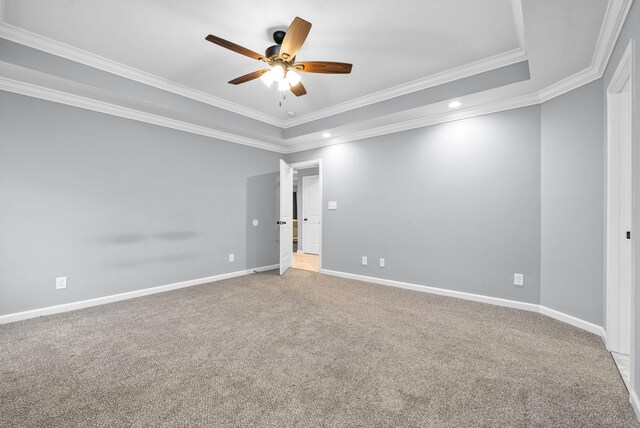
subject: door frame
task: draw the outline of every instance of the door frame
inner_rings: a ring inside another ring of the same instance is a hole
[[[609,350],[619,349],[621,329],[620,322],[628,322],[629,344],[630,355],[634,354],[635,284],[635,258],[634,243],[636,231],[640,229],[635,228],[635,199],[633,194],[634,164],[635,150],[633,150],[633,113],[635,109],[633,102],[633,92],[635,88],[634,75],[634,40],[631,39],[618,64],[606,92],[607,100],[606,113],[607,129],[605,176],[605,190],[606,194],[605,205],[605,314],[606,345]],[[620,284],[618,280],[621,258],[620,252],[621,242],[625,240],[623,236],[621,220],[625,215],[629,215],[632,240],[628,252],[628,270],[629,286],[628,295],[621,296]],[[628,185],[628,209],[621,209],[618,198],[614,198],[614,192],[620,192],[620,183],[623,179]],[[628,166],[626,175],[616,174],[614,170],[619,169],[613,163],[619,164],[622,150],[626,149]],[[628,147],[621,147],[623,139],[620,135],[623,113],[631,119],[627,125],[628,139]],[[629,320],[621,320],[618,310],[625,298],[629,300]],[[630,357],[630,390],[635,390],[633,357]],[[629,100],[625,101],[622,94],[627,82],[629,83]],[[627,102],[627,107],[623,107],[623,102]],[[615,153],[619,154],[613,158]]]
[[[323,205],[324,201],[323,194],[323,164],[322,159],[315,159],[313,160],[305,161],[288,164],[295,169],[305,169],[315,167],[317,166],[319,171],[319,190],[321,203],[320,218],[320,226],[319,259],[319,271],[322,271],[323,261],[323,214],[324,210]]]

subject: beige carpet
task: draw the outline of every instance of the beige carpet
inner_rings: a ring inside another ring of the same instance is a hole
[[[272,272],[253,275],[97,307],[0,326],[0,427],[225,426],[288,427],[404,426],[425,427],[637,427],[624,385],[599,337],[537,314],[331,277],[293,269],[282,278]]]

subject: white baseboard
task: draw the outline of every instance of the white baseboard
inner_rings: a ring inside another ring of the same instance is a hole
[[[253,269],[254,272],[262,272],[270,270],[279,269],[280,265],[278,264],[274,264],[272,265],[264,266]]]
[[[321,273],[334,276],[401,288],[473,301],[506,307],[536,312],[555,319],[569,324],[599,336],[605,341],[605,332],[603,327],[597,325],[558,311],[541,305],[469,293],[428,286],[366,276],[330,270],[322,269]]]
[[[539,305],[539,312],[542,314],[571,325],[595,334],[599,336],[605,341],[605,331],[603,327],[564,313],[541,305]]]
[[[321,273],[334,276],[406,289],[451,297],[529,311],[537,312],[600,336],[605,340],[605,331],[602,327],[575,317],[541,305],[475,294],[397,281],[348,273],[336,271],[321,269]],[[20,312],[0,316],[0,324],[80,309],[177,289],[208,283],[278,268],[279,264],[266,266],[197,279],[122,293],[86,300]]]
[[[428,286],[409,283],[385,279],[354,274],[323,269],[320,272],[329,275],[384,285],[424,292],[434,294],[491,304],[506,307],[538,312],[538,305],[529,303],[469,293]]]
[[[15,313],[0,316],[0,324],[8,323],[37,317],[65,312],[134,298],[198,285],[246,275],[256,272],[260,272],[278,268],[278,264],[239,271],[186,281],[122,293],[91,299],[36,309]]]
[[[630,395],[629,400],[634,410],[637,419],[640,420],[640,401],[636,392],[632,390],[631,392],[630,390]]]

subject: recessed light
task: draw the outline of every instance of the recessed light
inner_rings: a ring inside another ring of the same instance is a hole
[[[331,137],[331,134],[328,132],[324,132],[322,135],[323,138],[327,138]]]
[[[449,103],[448,107],[451,108],[456,108],[461,106],[463,104],[459,101],[454,101],[450,103]]]

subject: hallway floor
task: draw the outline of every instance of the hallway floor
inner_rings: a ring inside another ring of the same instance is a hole
[[[309,254],[297,252],[293,252],[293,258],[292,267],[294,268],[306,270],[315,272],[319,272],[319,255]]]

